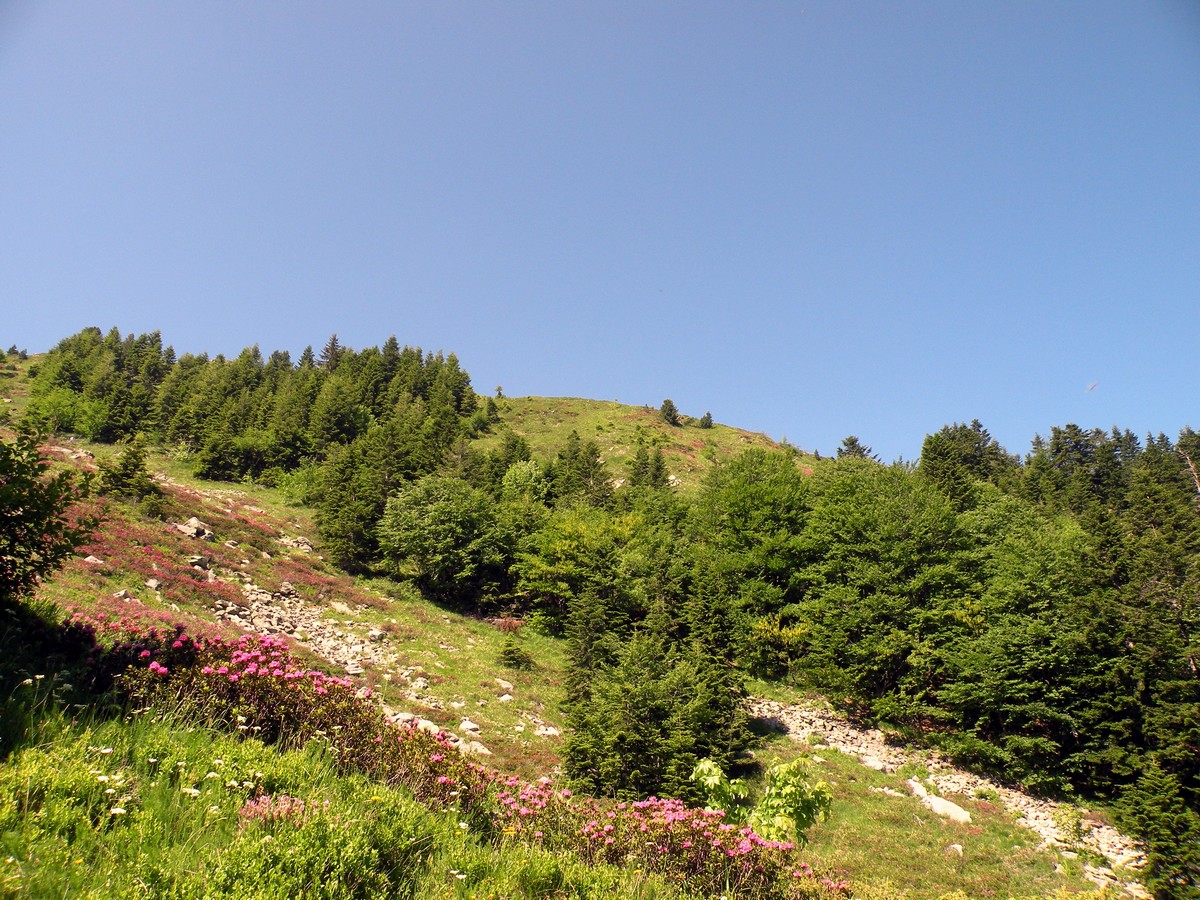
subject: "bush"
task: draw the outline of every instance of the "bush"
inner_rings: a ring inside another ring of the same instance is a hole
[[[511,668],[521,670],[528,670],[534,668],[535,661],[531,654],[519,645],[513,635],[509,633],[503,643],[499,655],[501,663]]]
[[[39,452],[39,435],[27,433],[16,436],[15,442],[0,441],[0,602],[17,598],[29,592],[43,576],[56,569],[93,530],[98,520],[85,516],[73,522],[67,514],[71,505],[87,494],[90,482],[69,471],[47,472],[49,465]]]

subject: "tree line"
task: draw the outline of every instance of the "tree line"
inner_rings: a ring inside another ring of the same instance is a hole
[[[979,422],[950,424],[925,438],[919,463],[883,465],[855,437],[832,459],[803,458],[792,448],[749,451],[716,467],[694,493],[673,490],[661,451],[639,446],[626,473],[610,472],[595,443],[572,432],[552,458],[535,458],[523,438],[503,428],[495,401],[477,397],[456,358],[396,344],[356,352],[331,338],[319,356],[247,349],[235,359],[174,354],[155,334],[133,337],[87,329],[62,342],[37,365],[28,413],[30,420],[106,442],[144,436],[187,454],[201,476],[277,483],[315,506],[325,552],[351,571],[383,571],[411,581],[436,601],[480,614],[508,613],[566,638],[569,650],[567,772],[580,786],[599,794],[689,796],[694,765],[705,757],[727,767],[751,741],[741,704],[747,675],[792,681],[843,700],[849,710],[1036,791],[1118,798],[1128,827],[1148,843],[1151,882],[1167,896],[1187,896],[1200,880],[1200,435],[1187,428],[1176,438],[1057,425],[1022,458],[1002,448]],[[470,439],[493,428],[502,433],[495,449],[481,453]]]

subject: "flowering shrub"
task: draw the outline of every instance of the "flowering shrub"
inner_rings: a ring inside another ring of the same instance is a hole
[[[261,794],[248,800],[237,813],[243,823],[260,822],[269,824],[284,821],[294,824],[301,824],[316,815],[326,812],[329,806],[329,801],[317,803],[286,795]]]
[[[792,843],[770,840],[726,820],[724,812],[693,809],[677,800],[657,799],[620,803],[576,796],[544,779],[534,784],[488,771],[464,759],[444,735],[391,725],[368,700],[370,692],[346,679],[303,668],[279,637],[246,635],[232,641],[213,634],[192,635],[181,626],[137,632],[135,621],[101,622],[104,633],[121,638],[107,648],[98,646],[91,663],[100,681],[122,674],[118,682],[135,704],[167,703],[230,729],[251,734],[268,743],[299,745],[311,740],[324,741],[341,771],[358,772],[388,784],[402,784],[427,806],[455,811],[466,829],[573,855],[588,863],[633,867],[657,875],[697,893],[760,898],[829,897],[843,893],[839,883],[817,878],[809,867],[797,861]],[[287,822],[304,828],[319,809],[287,795],[263,795],[248,800],[239,813],[243,822]]]
[[[503,833],[538,843],[550,849],[573,852],[591,864],[604,863],[631,866],[666,877],[696,892],[729,893],[736,896],[783,897],[792,892],[788,881],[812,876],[810,868],[796,863],[791,843],[764,839],[748,827],[740,828],[724,820],[724,812],[699,810],[672,799],[651,798],[641,801],[616,803],[573,796],[570,790],[554,788],[548,780],[533,785],[511,778],[503,781],[497,797],[497,814],[504,824]]]
[[[135,704],[165,702],[222,727],[251,735],[265,742],[300,745],[314,739],[326,742],[341,770],[361,772],[386,783],[405,785],[417,798],[432,805],[459,810],[466,817],[483,822],[490,781],[479,768],[466,763],[444,734],[430,734],[413,727],[396,728],[367,700],[371,692],[344,678],[305,668],[290,654],[285,641],[279,637],[244,635],[233,641],[214,635],[190,636],[180,624],[170,631],[153,630],[130,635],[131,621],[104,624],[124,638],[109,647],[98,647],[90,658],[94,682],[102,688],[121,674],[121,688]]]

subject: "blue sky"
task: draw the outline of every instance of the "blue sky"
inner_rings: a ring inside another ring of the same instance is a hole
[[[0,343],[41,351],[86,325],[157,331],[180,352],[319,348],[332,332],[359,349],[387,339],[457,354],[480,392],[593,397],[656,405],[669,396],[682,409],[828,453],[853,432],[886,460],[917,457],[925,433],[977,417],[1013,452],[1025,452],[1034,434],[1067,423],[1168,433],[1200,424],[1196,367],[1200,314],[1200,4],[1187,0],[1052,2],[329,2],[64,2],[0,1]]]

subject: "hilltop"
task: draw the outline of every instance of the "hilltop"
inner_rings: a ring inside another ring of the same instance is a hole
[[[700,425],[700,416],[680,416],[678,425],[669,425],[660,417],[657,407],[623,405],[617,402],[576,398],[501,397],[494,400],[500,421],[489,433],[476,439],[475,446],[485,452],[499,447],[506,429],[522,437],[537,456],[552,457],[562,447],[569,432],[576,431],[582,439],[596,441],[603,460],[618,480],[622,480],[638,446],[661,450],[674,483],[686,489],[693,489],[713,466],[751,448],[778,449],[781,445],[766,435],[714,422],[708,429]]]

